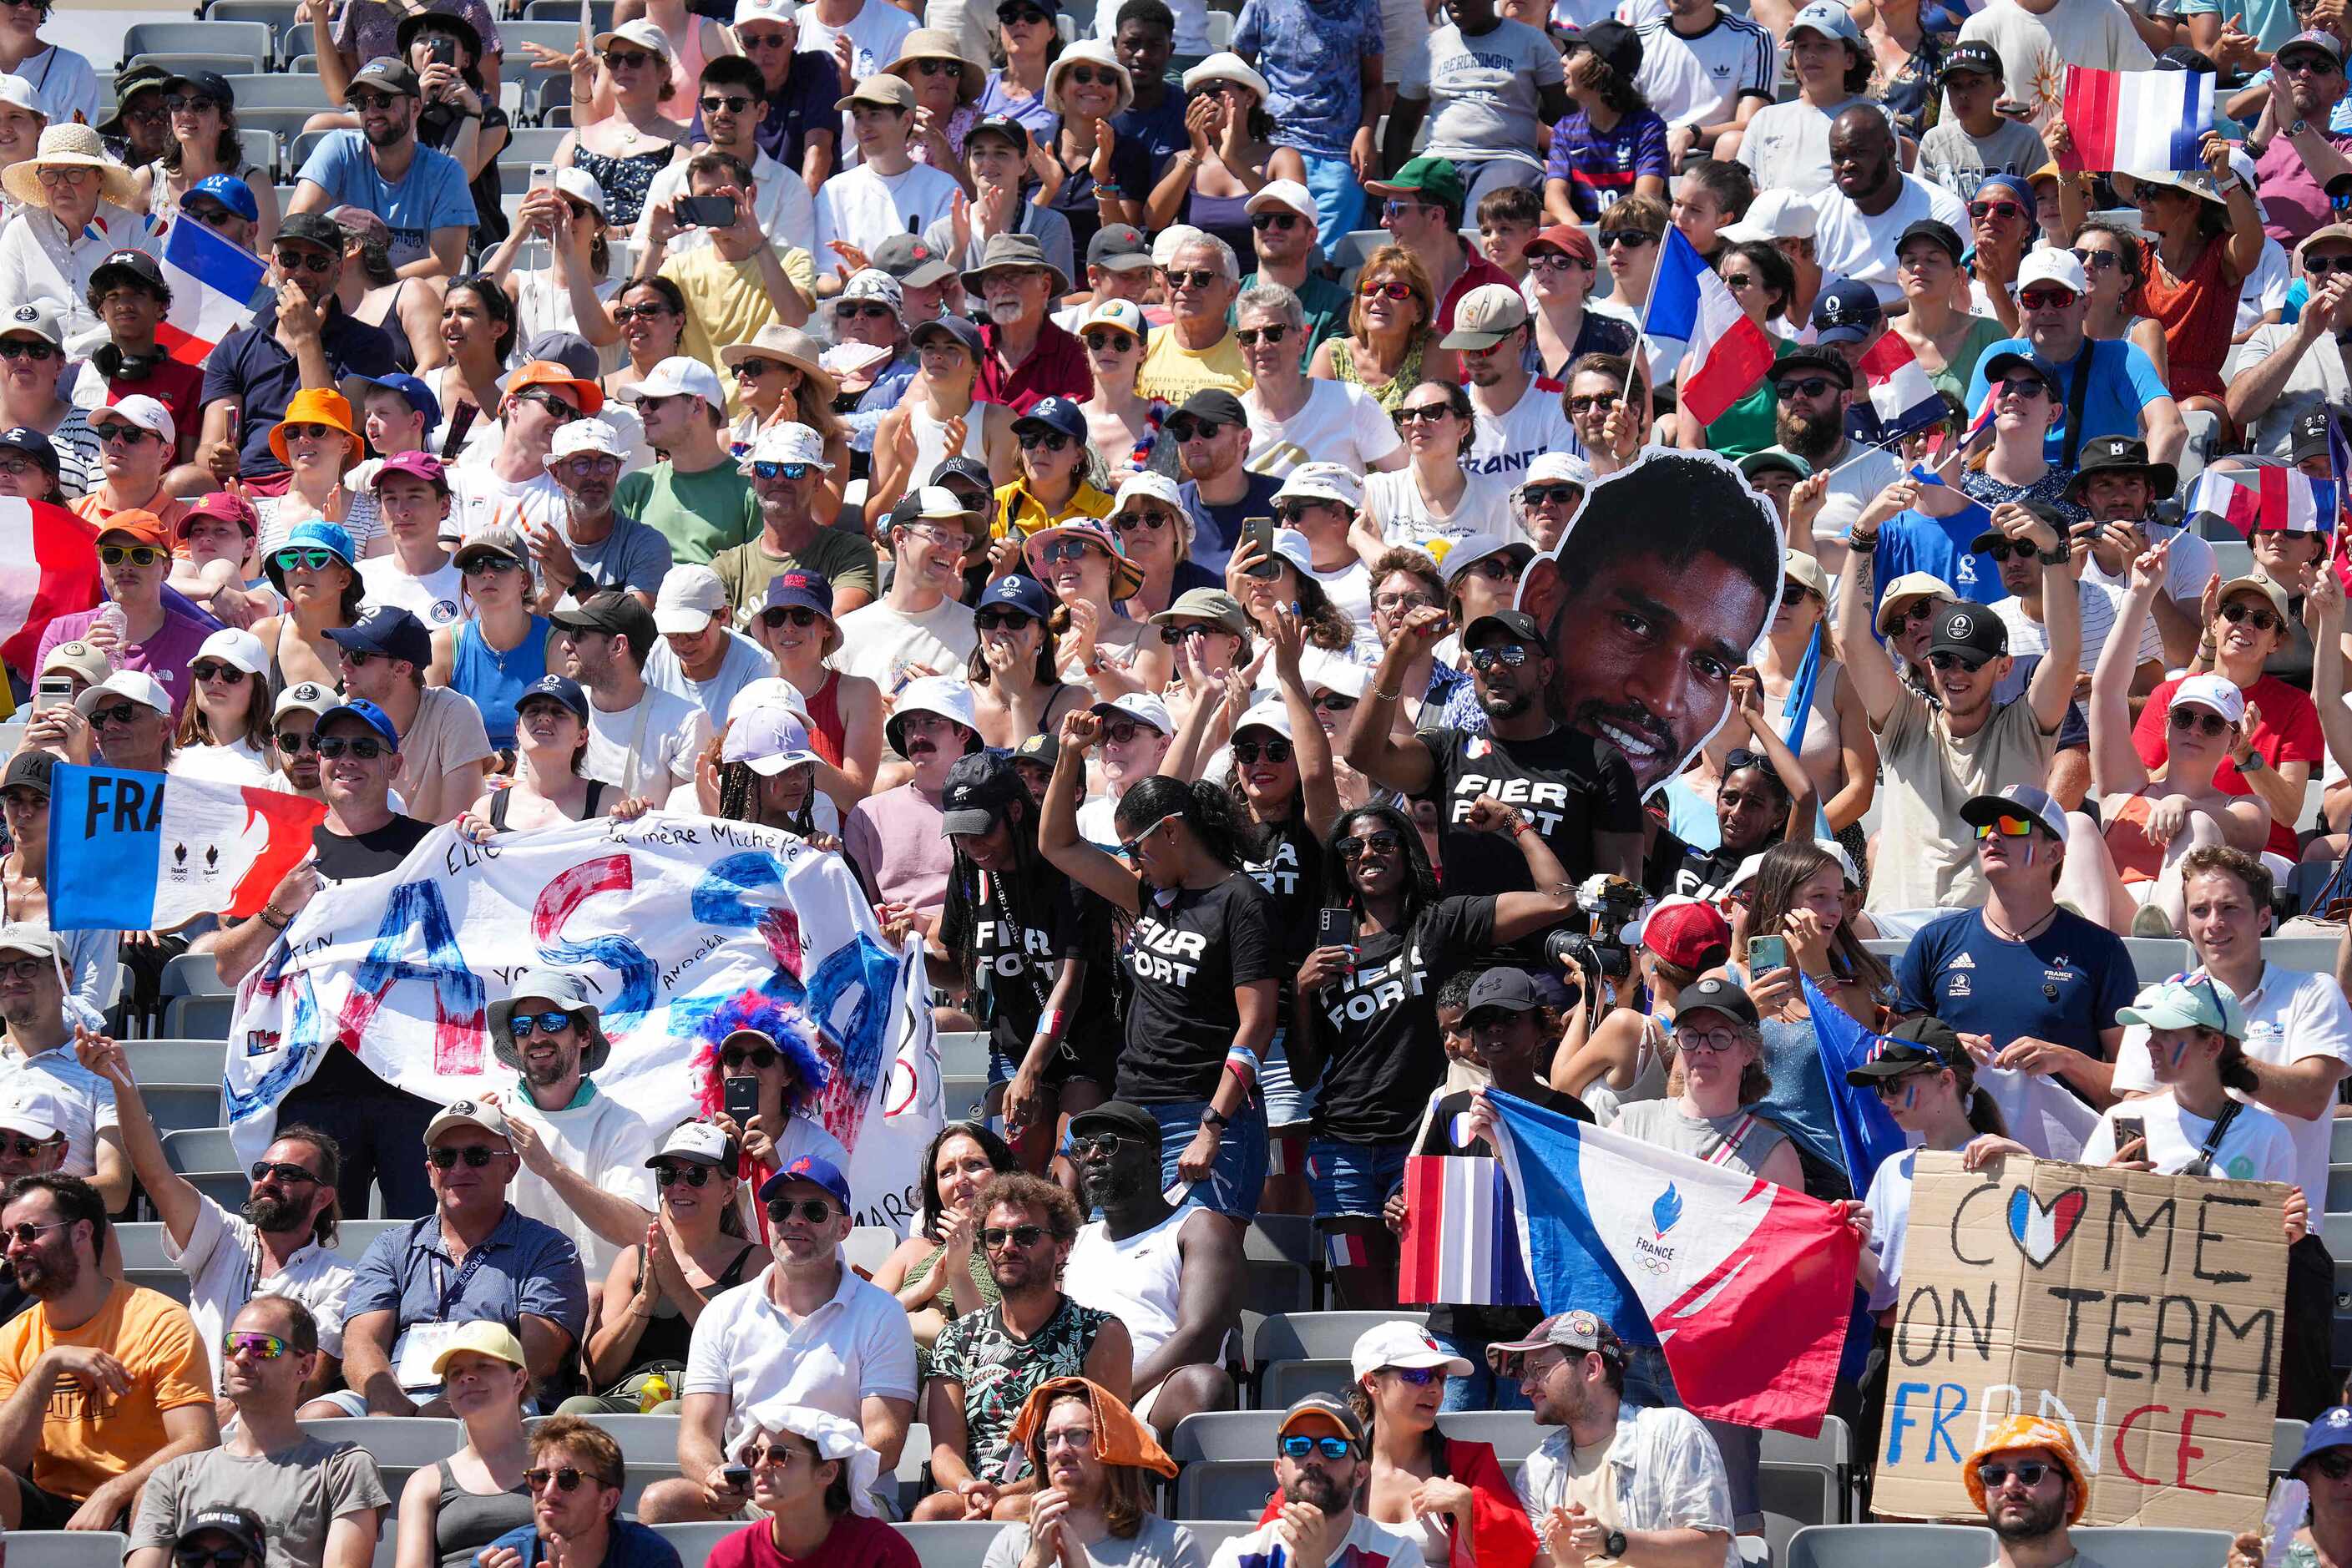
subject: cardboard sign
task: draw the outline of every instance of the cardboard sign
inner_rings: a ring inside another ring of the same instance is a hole
[[[1874,1507],[1885,1515],[1917,1518],[1980,1518],[1961,1486],[1961,1462],[2004,1416],[2017,1410],[2051,1418],[2072,1432],[2092,1486],[2084,1524],[2252,1529],[2263,1515],[2283,1336],[2287,1251],[2281,1215],[2287,1189],[2273,1184],[2216,1181],[2013,1159],[1971,1173],[1956,1154],[1923,1152],[1918,1155],[1889,1364]]]

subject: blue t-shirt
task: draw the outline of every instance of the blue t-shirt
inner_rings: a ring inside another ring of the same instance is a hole
[[[2263,51],[2273,53],[2296,34],[2301,26],[2289,0],[2231,0],[2226,5],[2220,0],[2183,0],[2179,12],[2184,19],[2192,16],[2238,14],[2242,26],[2252,33]]]
[[[1230,505],[1213,505],[1201,500],[1196,481],[1186,479],[1179,485],[1180,499],[1194,523],[1195,534],[1190,552],[1192,558],[1213,572],[1223,573],[1247,519],[1272,516],[1273,500],[1283,481],[1269,475],[1249,474],[1244,498]]]
[[[1060,116],[1046,106],[1043,93],[1016,98],[1004,90],[1002,70],[989,72],[975,109],[982,118],[1001,116],[1013,120],[1026,128],[1034,143],[1051,146],[1058,133]]]
[[[1277,124],[1272,141],[1314,157],[1344,158],[1362,118],[1362,61],[1381,59],[1385,40],[1378,0],[1246,0],[1236,25],[1232,49],[1253,60],[1271,89],[1266,108]]]
[[[1595,130],[1580,108],[1555,123],[1545,177],[1567,182],[1570,198],[1579,217],[1591,222],[1616,200],[1633,195],[1637,180],[1646,174],[1669,179],[1667,132],[1664,120],[1649,110],[1622,115],[1606,131]]]
[[[2133,1000],[2137,984],[2131,958],[2120,937],[2068,910],[2059,908],[2047,926],[2026,943],[2009,942],[1991,934],[1979,910],[1956,910],[1931,921],[1914,936],[1896,966],[1901,1014],[1933,1014],[1960,1032],[1988,1035],[1998,1050],[2021,1037],[2032,1037],[2105,1060],[2100,1034],[2117,1026],[2116,1013]]]
[[[681,1560],[676,1548],[650,1526],[615,1518],[611,1524],[607,1550],[598,1568],[680,1568]],[[535,1524],[521,1526],[493,1540],[484,1551],[509,1548],[520,1553],[521,1568],[535,1568],[545,1560],[545,1545]]]
[[[1990,604],[2010,596],[2000,579],[1997,565],[1985,553],[1970,552],[1970,543],[1985,531],[1984,514],[1973,510],[1947,518],[1908,509],[1887,521],[1881,530],[1873,574],[1876,596],[1883,601],[1886,584],[1906,573],[1927,572],[1952,586],[1963,600]]]
[[[2085,346],[2094,355],[2084,403],[2084,430],[2076,445],[2105,436],[2139,437],[2141,410],[2153,401],[2170,395],[2165,382],[2145,352],[2125,340],[2085,340]],[[1978,358],[1965,402],[1970,411],[1981,408],[1988,387],[1983,367],[2007,353],[2032,353],[2032,345],[2026,338],[2010,338],[1990,344]],[[2076,357],[2057,365],[2063,415],[2044,443],[2048,461],[2063,467],[2064,405],[2069,398]]]
[[[1171,86],[1163,93],[1157,106],[1150,110],[1134,105],[1114,117],[1111,122],[1118,145],[1132,142],[1143,148],[1150,160],[1152,180],[1155,185],[1171,158],[1189,147],[1190,138],[1185,121],[1190,98],[1180,89]]]
[[[396,268],[430,256],[430,232],[446,227],[471,228],[478,216],[460,163],[447,153],[419,146],[405,175],[397,184],[386,183],[376,168],[361,131],[342,131],[327,135],[300,170],[299,179],[320,186],[330,194],[330,205],[354,205],[381,215],[391,230],[390,261]]]

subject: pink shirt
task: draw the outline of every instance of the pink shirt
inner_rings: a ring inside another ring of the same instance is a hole
[[[906,902],[920,915],[935,915],[942,908],[952,865],[952,845],[942,832],[943,816],[940,806],[910,783],[865,798],[851,810],[843,825],[843,844],[859,870],[871,902]]]

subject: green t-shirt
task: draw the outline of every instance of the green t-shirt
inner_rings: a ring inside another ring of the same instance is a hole
[[[759,503],[748,481],[730,458],[708,469],[681,476],[667,460],[623,479],[614,497],[615,510],[656,530],[669,542],[675,563],[708,563],[722,552],[758,537],[762,528]]]
[[[763,607],[769,584],[778,574],[796,569],[821,574],[830,582],[837,609],[845,590],[861,590],[869,599],[878,597],[877,555],[871,542],[837,529],[820,528],[804,549],[787,555],[772,554],[759,539],[723,552],[710,563],[726,590],[738,618],[747,618]]]

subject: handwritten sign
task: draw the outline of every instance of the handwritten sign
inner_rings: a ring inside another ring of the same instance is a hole
[[[2263,1514],[2282,1345],[2286,1248],[2281,1216],[2286,1188],[2268,1184],[2215,1181],[2013,1159],[1970,1173],[1955,1154],[1922,1152],[1918,1158],[1889,1365],[1874,1507],[1889,1516],[1925,1518],[1973,1516],[1960,1477],[1962,1460],[2002,1417],[2018,1410],[2047,1416],[2070,1430],[2091,1480],[2087,1524],[2252,1529]]]

